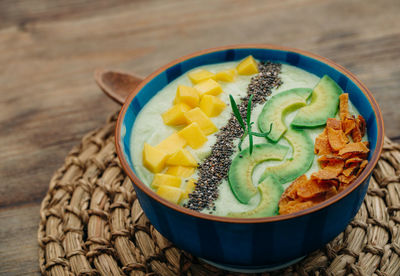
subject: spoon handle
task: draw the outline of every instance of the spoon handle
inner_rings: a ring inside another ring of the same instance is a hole
[[[97,69],[94,73],[94,78],[97,84],[105,94],[116,102],[122,105],[125,101],[128,95],[142,82],[143,78],[139,76],[132,74],[124,72],[118,71],[114,71],[102,69]]]

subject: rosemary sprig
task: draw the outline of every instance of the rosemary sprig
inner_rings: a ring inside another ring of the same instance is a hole
[[[267,137],[270,132],[271,132],[272,128],[272,124],[270,124],[270,128],[268,132],[261,133],[255,132],[252,131],[252,127],[254,123],[255,122],[251,122],[251,105],[253,97],[253,95],[250,96],[247,106],[246,123],[246,125],[244,122],[237,105],[235,101],[232,96],[233,95],[229,95],[232,110],[235,117],[238,121],[239,125],[241,126],[244,132],[242,136],[238,145],[238,147],[240,151],[242,150],[241,146],[246,137],[249,136],[249,149],[250,155],[252,154],[253,150],[253,136],[260,137]]]

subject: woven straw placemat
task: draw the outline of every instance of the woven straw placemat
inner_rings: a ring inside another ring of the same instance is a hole
[[[65,163],[55,174],[51,180],[49,190],[42,203],[40,213],[41,218],[38,232],[39,252],[39,262],[42,273],[46,275],[211,275],[240,275],[220,270],[203,263],[196,258],[176,247],[160,235],[148,221],[141,208],[129,179],[122,170],[115,152],[114,133],[116,115],[112,115],[103,127],[86,135],[79,146],[74,147],[66,158]],[[368,192],[359,212],[343,233],[323,248],[314,252],[302,261],[283,270],[260,275],[400,275],[400,146],[386,138],[383,153],[371,179]]]

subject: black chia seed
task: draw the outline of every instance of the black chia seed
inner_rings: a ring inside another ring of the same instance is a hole
[[[215,211],[216,207],[214,202],[218,197],[218,187],[222,180],[226,178],[231,164],[235,146],[234,140],[242,136],[243,130],[232,113],[230,118],[227,123],[220,131],[217,135],[217,142],[212,146],[211,153],[198,167],[199,173],[199,178],[196,184],[195,190],[189,194],[189,201],[183,206],[193,210],[200,211],[207,208]],[[248,101],[251,95],[253,95],[252,106],[256,104],[262,104],[266,102],[267,98],[271,93],[272,88],[279,87],[282,83],[279,75],[281,71],[281,64],[266,62],[262,62],[258,64],[259,72],[256,76],[252,77],[249,83],[246,96],[240,99],[239,110],[242,117],[246,119],[246,114]]]

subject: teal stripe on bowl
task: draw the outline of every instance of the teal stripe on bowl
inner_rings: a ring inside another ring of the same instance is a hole
[[[290,64],[295,66],[299,63],[300,59],[301,58],[299,54],[290,52],[288,52],[286,57],[286,61]]]
[[[169,83],[171,82],[180,76],[182,75],[182,71],[181,64],[177,64],[171,67],[166,70],[168,84]]]
[[[230,50],[226,50],[225,55],[225,61],[234,61],[235,59],[235,51],[232,49],[228,49]]]

